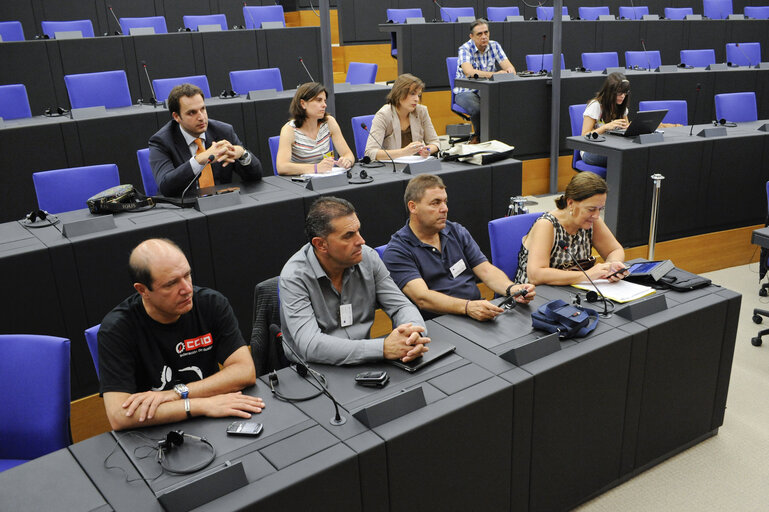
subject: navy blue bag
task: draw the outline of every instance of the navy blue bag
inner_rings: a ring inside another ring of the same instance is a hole
[[[532,313],[532,321],[533,327],[551,333],[558,333],[560,339],[566,339],[574,337],[584,337],[596,328],[599,318],[597,313],[591,309],[569,304],[559,299],[546,303]]]

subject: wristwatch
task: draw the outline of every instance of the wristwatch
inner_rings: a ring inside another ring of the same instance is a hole
[[[181,383],[180,384],[176,384],[173,389],[176,394],[182,399],[187,399],[189,391],[188,387],[185,384]]]

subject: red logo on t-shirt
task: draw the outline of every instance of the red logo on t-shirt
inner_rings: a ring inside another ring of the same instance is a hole
[[[182,344],[177,345],[177,353],[189,352],[197,350],[197,349],[211,345],[213,343],[213,339],[211,333],[206,334],[198,337],[185,340]]]

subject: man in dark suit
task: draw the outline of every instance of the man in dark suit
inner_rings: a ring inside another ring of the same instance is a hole
[[[159,191],[166,196],[180,196],[197,172],[201,174],[198,184],[201,188],[218,184],[226,184],[232,182],[232,171],[236,172],[244,181],[256,181],[262,178],[262,167],[257,157],[244,148],[231,125],[208,119],[202,90],[191,84],[183,84],[173,88],[169,93],[167,104],[173,118],[149,139],[150,163]]]

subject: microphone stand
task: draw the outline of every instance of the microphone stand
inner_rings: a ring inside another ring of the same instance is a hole
[[[433,22],[440,22],[444,21],[442,19],[441,12],[443,8],[437,1],[438,0],[433,0],[433,2],[438,9],[438,13],[437,17],[433,19]]]
[[[697,82],[696,86],[696,90],[695,103],[692,121],[692,123],[689,136],[692,136],[693,132],[693,128],[696,121],[696,115],[698,102],[698,98],[701,88],[701,84]]]
[[[205,169],[205,165],[200,171],[195,174],[193,178],[186,187],[183,191],[181,196],[180,207],[183,208],[190,206],[185,206],[184,199],[186,194],[190,188],[200,177],[202,173],[203,169]],[[206,165],[210,164],[215,160],[215,156],[213,154],[208,157]]]
[[[647,62],[647,70],[651,72],[651,64],[647,49],[646,48],[644,39],[641,39],[641,42],[644,52]]]
[[[391,162],[393,167],[393,173],[397,173],[397,169],[394,160],[387,150],[386,150],[382,144],[380,144],[378,140],[372,136],[368,128],[365,123],[361,123],[361,126],[385,153],[390,159]]]
[[[540,67],[539,74],[546,74],[546,70],[544,70],[544,54],[546,43],[546,34],[543,34],[542,37],[543,42],[542,44],[541,63]],[[556,58],[554,54],[553,57],[553,64],[552,62],[553,67],[555,64]],[[558,64],[560,67],[560,57],[558,60]]]
[[[572,260],[576,265],[582,272],[591,284],[595,289],[602,299],[604,305],[604,309],[603,313],[599,313],[602,318],[607,318],[611,317],[613,313],[608,310],[608,302],[606,298],[601,291],[595,284],[571,252],[567,243],[563,240],[558,242],[558,246],[568,254]]]
[[[117,25],[116,35],[123,35],[121,27],[118,18],[117,18],[111,5],[108,5],[108,8]]]
[[[300,56],[299,55],[298,59],[304,69],[306,73],[310,79],[311,82],[315,82],[314,78],[313,78],[305,64],[304,65],[303,58]]]
[[[753,65],[748,57],[745,53],[740,46],[740,43],[735,43],[736,47],[740,52],[745,59],[747,63],[748,68],[752,68],[754,66]]]
[[[258,29],[260,27],[257,27],[254,19],[252,14],[250,10],[245,9],[245,10],[248,14],[253,26],[252,28],[254,29]],[[247,7],[247,4],[244,0],[243,4],[244,8]]]

